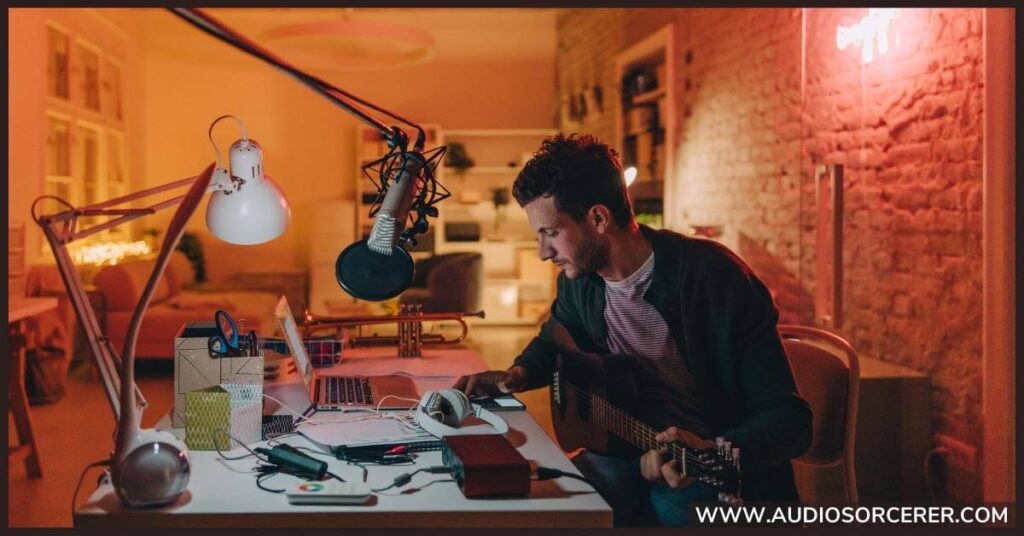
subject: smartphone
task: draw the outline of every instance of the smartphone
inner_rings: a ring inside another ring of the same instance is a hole
[[[478,398],[471,399],[471,402],[491,411],[508,411],[525,410],[526,406],[512,394],[508,394],[494,397]]]

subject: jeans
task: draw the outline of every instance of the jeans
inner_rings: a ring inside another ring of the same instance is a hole
[[[693,503],[716,502],[718,494],[714,489],[700,482],[695,482],[686,487],[674,490],[663,484],[649,482],[641,476],[639,458],[628,460],[600,455],[585,451],[571,460],[581,473],[594,484],[601,495],[612,508],[615,526],[658,526],[681,527],[689,525],[687,505]]]

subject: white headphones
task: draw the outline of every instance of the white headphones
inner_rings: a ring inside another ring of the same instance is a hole
[[[505,434],[509,429],[507,422],[499,416],[487,410],[476,404],[472,404],[463,392],[456,389],[444,389],[439,391],[429,391],[425,393],[417,408],[416,421],[423,429],[435,437],[441,438],[446,436],[480,434]],[[481,425],[462,427],[458,426],[471,414],[488,423],[491,426]]]

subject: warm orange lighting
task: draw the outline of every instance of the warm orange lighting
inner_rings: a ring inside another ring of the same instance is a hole
[[[867,16],[853,26],[838,26],[836,33],[836,43],[839,50],[844,50],[851,44],[861,47],[861,59],[866,64],[871,62],[874,56],[874,50],[876,46],[879,54],[884,55],[889,51],[889,31],[893,21],[899,16],[895,8],[870,8]]]

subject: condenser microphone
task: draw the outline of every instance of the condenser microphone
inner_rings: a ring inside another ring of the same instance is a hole
[[[375,216],[374,223],[367,242],[370,250],[375,253],[382,255],[392,255],[397,248],[397,242],[407,220],[409,210],[412,204],[415,191],[416,179],[423,164],[422,156],[414,152],[409,153],[399,153],[400,161],[391,185],[386,192],[380,209]]]
[[[342,288],[356,298],[372,301],[381,301],[393,298],[408,288],[413,278],[414,264],[411,256],[399,241],[416,193],[416,182],[424,163],[421,153],[401,151],[393,157],[399,159],[379,210],[376,214],[373,226],[368,239],[356,242],[345,248],[338,257],[336,263],[336,278]]]

